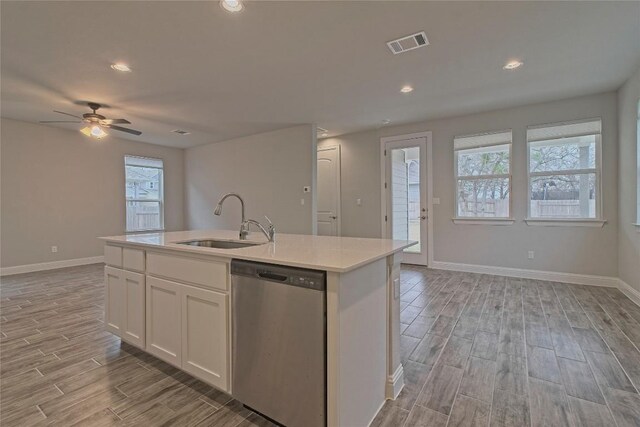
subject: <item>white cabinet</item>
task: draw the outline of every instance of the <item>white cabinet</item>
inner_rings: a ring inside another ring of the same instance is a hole
[[[145,342],[144,318],[145,314],[145,275],[106,266],[105,271],[105,321],[106,329],[133,345],[144,348]]]
[[[145,275],[128,271],[124,271],[124,290],[125,298],[123,302],[123,323],[121,331],[121,338],[131,344],[143,349],[145,348]]]
[[[146,283],[146,351],[161,359],[178,367],[181,367],[181,289],[183,285],[169,281],[147,276]]]
[[[105,259],[108,264],[105,268],[105,328],[122,339],[214,386],[227,392],[230,388],[230,343],[229,296],[227,292],[229,284],[229,263],[221,260],[152,252],[148,253],[141,249],[109,245],[105,246]]]
[[[181,298],[182,324],[182,369],[187,372],[223,390],[228,390],[229,353],[228,314],[228,295],[213,291],[183,285]]]
[[[123,303],[125,299],[124,271],[123,270],[107,266],[105,269],[105,328],[120,337],[124,322],[124,308]]]

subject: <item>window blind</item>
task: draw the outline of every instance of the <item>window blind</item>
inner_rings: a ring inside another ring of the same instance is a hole
[[[125,165],[128,166],[146,167],[153,168],[163,168],[163,160],[159,159],[141,157],[133,156],[125,156]]]
[[[591,120],[576,122],[568,122],[528,127],[527,132],[527,140],[530,142],[542,141],[566,138],[573,138],[588,135],[601,134],[601,119],[593,119]]]
[[[454,151],[494,146],[508,144],[512,143],[512,133],[510,129],[509,131],[503,131],[491,133],[474,135],[455,137],[454,140]]]

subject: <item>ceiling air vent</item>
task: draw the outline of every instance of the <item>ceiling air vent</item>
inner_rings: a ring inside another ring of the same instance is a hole
[[[418,33],[398,39],[387,42],[389,48],[393,54],[398,54],[425,46],[429,45],[429,42],[424,31]]]
[[[182,136],[188,135],[191,133],[189,132],[184,130],[176,129],[171,131],[174,133],[176,133]]]

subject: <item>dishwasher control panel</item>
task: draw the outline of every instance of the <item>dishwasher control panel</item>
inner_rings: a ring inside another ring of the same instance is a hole
[[[326,291],[326,272],[271,264],[254,262],[234,259],[231,263],[231,274],[240,276],[251,277],[262,280],[322,291]]]

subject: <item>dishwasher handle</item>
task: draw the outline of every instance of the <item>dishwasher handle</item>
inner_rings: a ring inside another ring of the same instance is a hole
[[[270,280],[284,282],[288,280],[287,276],[274,273],[266,271],[260,271],[257,273],[258,277]]]

